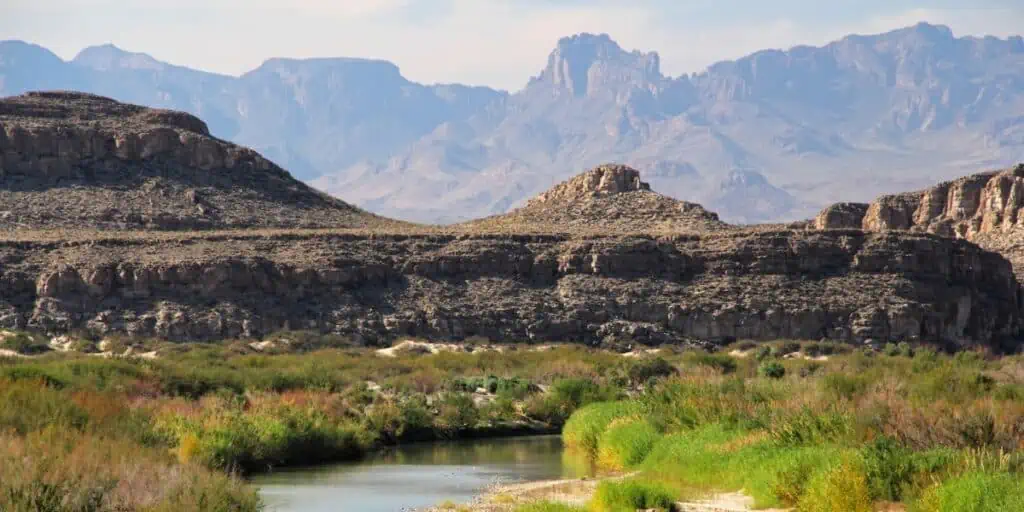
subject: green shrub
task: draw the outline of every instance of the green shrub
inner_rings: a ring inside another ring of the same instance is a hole
[[[912,346],[907,342],[900,342],[897,346],[897,350],[900,355],[906,357],[914,357],[914,350]]]
[[[916,471],[913,454],[909,449],[888,438],[879,438],[860,450],[861,457],[870,495],[873,500],[881,500],[897,502],[902,500],[904,488],[910,484]]]
[[[599,436],[597,458],[598,465],[606,469],[617,470],[627,469],[641,463],[651,450],[660,436],[657,430],[646,421],[639,419],[622,419],[613,421],[605,431]]]
[[[758,348],[753,357],[758,361],[763,361],[768,359],[773,356],[773,351],[771,347],[766,345],[763,345]]]
[[[649,481],[628,480],[619,482],[607,481],[600,483],[588,508],[596,512],[632,512],[649,509],[670,510],[676,500],[677,493],[665,485]]]
[[[806,491],[800,499],[797,509],[800,512],[873,512],[873,507],[867,480],[862,467],[855,460],[849,459],[840,462],[818,473],[808,482]]]
[[[781,362],[768,360],[763,362],[759,365],[758,372],[761,376],[772,379],[780,379],[784,377],[786,373],[785,367]]]
[[[645,384],[649,382],[676,374],[677,370],[674,366],[664,359],[660,357],[637,359],[630,364],[627,374],[630,381],[633,385]]]
[[[790,354],[801,351],[801,345],[796,342],[785,342],[780,344],[774,352],[777,357],[781,357]]]
[[[736,371],[738,364],[736,359],[726,354],[722,354],[701,352],[696,352],[688,354],[688,361],[694,365],[712,368],[723,374],[728,374]]]
[[[992,396],[997,400],[1004,401],[1020,401],[1024,402],[1024,385],[1020,384],[1003,384],[996,388]]]
[[[782,417],[776,420],[769,430],[771,437],[777,442],[783,445],[803,445],[826,444],[850,438],[854,431],[852,418],[843,412],[836,411],[816,412],[805,408],[798,412]]]
[[[866,392],[868,388],[869,382],[866,377],[859,375],[850,375],[839,373],[830,373],[825,376],[823,380],[823,388],[830,394],[837,399],[845,399],[850,400]]]
[[[556,400],[564,402],[573,410],[587,404],[596,402],[614,400],[618,398],[618,391],[603,387],[591,380],[574,378],[572,379],[562,379],[555,382],[552,386],[550,392]]]
[[[0,381],[0,433],[11,431],[23,435],[50,427],[60,429],[83,430],[89,422],[88,414],[72,401],[68,395],[37,382],[23,381]]]
[[[998,474],[979,472],[972,472],[946,481],[927,490],[918,502],[911,507],[912,512],[995,512],[1024,510],[1024,487],[1021,483],[1020,476],[1006,473]]]
[[[50,350],[49,344],[44,340],[25,333],[17,333],[12,336],[9,336],[0,343],[0,348],[4,348],[25,355],[35,355],[44,353]]]
[[[639,407],[635,402],[601,402],[588,405],[576,411],[566,423],[563,429],[563,440],[567,449],[585,453],[592,457],[596,457],[600,437],[611,423],[615,420],[637,414]]]
[[[438,413],[435,422],[436,426],[443,432],[451,434],[466,430],[475,426],[479,419],[479,413],[470,395],[463,393],[446,393],[438,403]]]

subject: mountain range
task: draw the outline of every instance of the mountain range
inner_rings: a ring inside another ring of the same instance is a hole
[[[393,63],[361,59],[270,59],[254,70],[237,77],[192,70],[108,45],[87,48],[68,62],[37,45],[16,41],[0,42],[0,97],[35,90],[74,89],[139,104],[187,111],[207,121],[212,135],[254,148],[305,181],[371,211],[408,220],[449,222],[504,212],[582,170],[606,161],[632,164],[655,189],[684,200],[702,203],[729,222],[766,222],[804,218],[835,201],[864,201],[881,194],[923,187],[934,182],[1024,160],[1024,39],[956,37],[948,27],[923,24],[871,36],[853,35],[824,46],[762,51],[736,60],[717,63],[700,73],[673,77],[662,74],[658,53],[624,50],[607,35],[581,34],[559,40],[543,69],[516,93],[454,84],[420,84],[407,80]]]

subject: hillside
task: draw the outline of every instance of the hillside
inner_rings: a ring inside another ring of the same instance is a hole
[[[652,191],[649,184],[641,181],[639,171],[624,165],[609,164],[599,166],[578,175],[529,200],[526,205],[511,212],[468,222],[456,227],[494,231],[524,232],[615,233],[698,233],[726,228],[715,213],[707,211],[700,205],[677,200]]]
[[[1024,40],[956,36],[946,27],[921,24],[882,34],[849,36],[824,46],[761,51],[736,60],[714,64],[702,73],[673,77],[662,74],[658,53],[624,50],[607,35],[582,34],[560,40],[535,77],[514,93],[452,85],[422,85],[406,80],[392,63],[357,59],[274,59],[239,77],[216,75],[165,64],[154,58],[108,46],[89,48],[67,63],[41,47],[16,42],[0,43],[0,95],[56,88],[77,89],[142,104],[188,111],[209,121],[213,135],[249,146],[316,186],[377,213],[415,220],[455,222],[508,212],[576,172],[607,162],[629,162],[655,190],[677,199],[699,202],[733,223],[785,221],[806,218],[833,201],[868,201],[879,195],[923,187],[985,168],[999,168],[1024,160]]]
[[[389,222],[311,188],[254,151],[212,137],[203,121],[184,113],[123,104],[107,98],[74,92],[47,92],[0,99],[0,229],[195,229],[269,227],[367,227]]]

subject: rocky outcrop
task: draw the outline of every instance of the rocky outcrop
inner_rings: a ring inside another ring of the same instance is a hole
[[[869,205],[864,203],[846,203],[844,202],[831,205],[820,212],[811,222],[811,226],[815,229],[861,229],[864,217],[868,209]]]
[[[939,235],[966,239],[1003,254],[1011,260],[1019,271],[1024,271],[1024,252],[1018,244],[1024,236],[1024,163],[1011,169],[973,175],[940,184],[922,191],[880,197],[865,209],[838,204],[825,209],[813,222],[816,229],[841,229],[857,227],[872,231],[902,230],[934,233]]]
[[[381,219],[311,189],[254,151],[211,137],[205,123],[192,115],[125,104],[98,96],[69,92],[39,92],[0,100],[0,228],[69,228],[74,227],[181,229],[240,227],[345,227],[370,225]]]
[[[593,233],[682,232],[696,233],[724,229],[728,227],[716,214],[705,209],[701,205],[678,200],[652,191],[649,185],[641,180],[640,171],[624,165],[606,164],[581,173],[528,201],[525,206],[508,213],[465,223],[462,227],[492,231]]]
[[[642,182],[639,171],[624,165],[609,164],[596,167],[580,174],[554,187],[550,190],[530,200],[526,205],[537,205],[545,203],[565,203],[590,200],[596,198],[617,194],[650,190],[649,184]]]
[[[219,236],[186,235],[79,242],[13,241],[0,243],[0,328],[29,328],[55,333],[79,329],[98,334],[121,333],[181,340],[205,340],[262,336],[280,329],[306,329],[343,334],[365,343],[383,343],[405,335],[453,341],[477,335],[497,341],[547,340],[597,343],[621,340],[653,344],[692,339],[719,341],[745,339],[929,340],[969,344],[993,342],[1016,334],[1020,326],[1019,288],[1008,262],[969,243],[926,234],[737,230],[698,236],[612,236],[581,238],[558,235],[416,236],[290,233]]]

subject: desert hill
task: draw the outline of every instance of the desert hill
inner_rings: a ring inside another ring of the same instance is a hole
[[[526,205],[511,212],[465,223],[461,226],[491,231],[566,232],[637,233],[642,232],[686,233],[712,231],[728,227],[715,213],[705,210],[701,205],[678,200],[652,191],[650,185],[642,181],[639,171],[624,165],[608,164],[599,166],[577,175],[528,201]]]
[[[0,229],[53,229],[60,228],[109,229],[194,229],[271,227],[367,227],[387,221],[313,189],[252,150],[212,137],[205,123],[189,114],[120,103],[108,98],[74,92],[35,92],[0,100]]]

